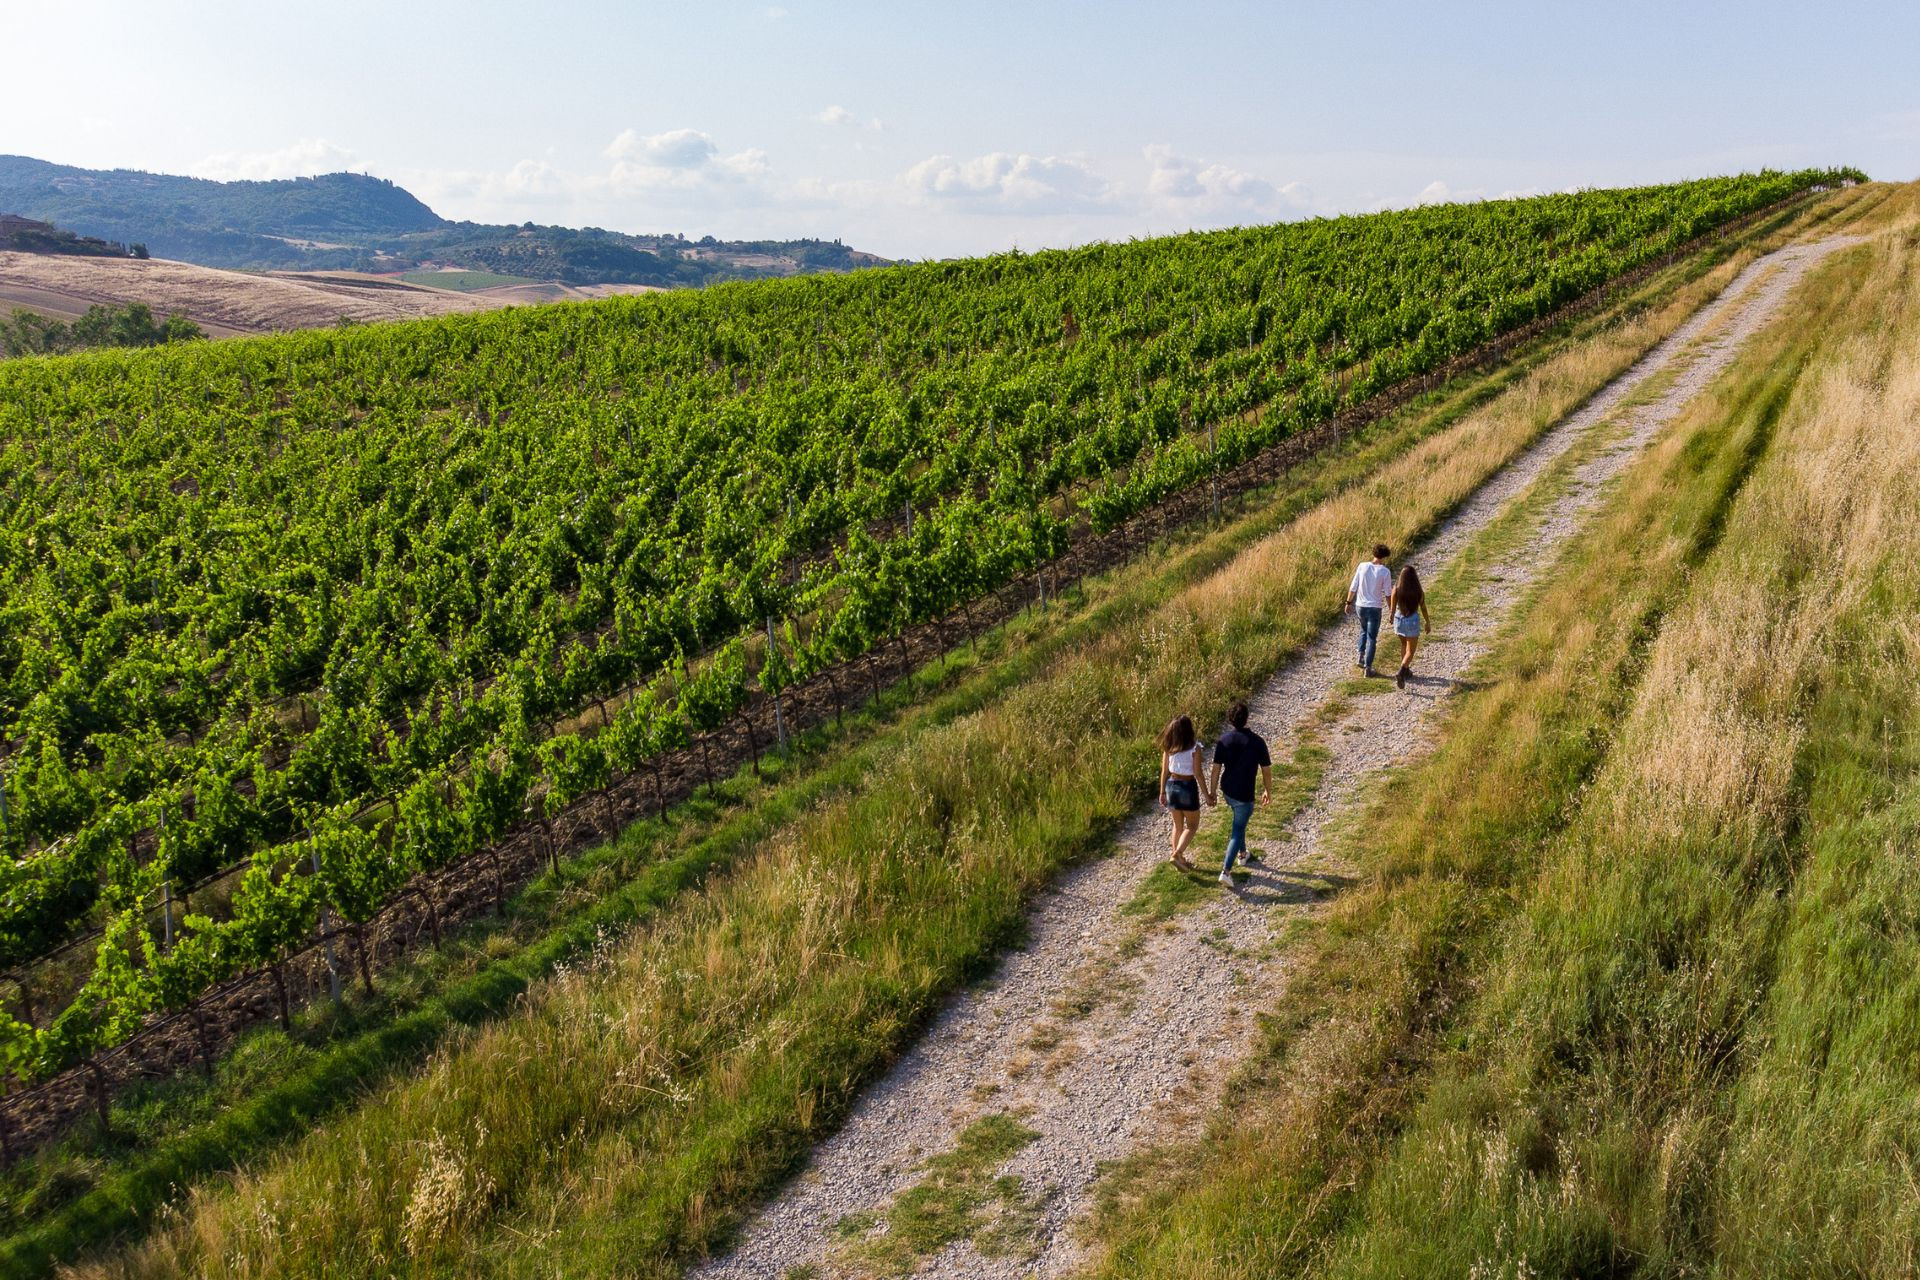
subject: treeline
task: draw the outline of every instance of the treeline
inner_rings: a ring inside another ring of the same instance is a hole
[[[9,214],[0,214],[0,249],[29,253],[77,256],[146,258],[150,256],[146,245],[142,243],[129,244],[95,237],[84,237],[44,222]]]
[[[133,302],[123,307],[93,306],[82,316],[70,323],[23,309],[15,309],[9,319],[0,319],[0,355],[7,357],[62,354],[98,348],[141,348],[206,338],[205,331],[183,314],[173,313],[163,321],[156,319],[149,305]]]

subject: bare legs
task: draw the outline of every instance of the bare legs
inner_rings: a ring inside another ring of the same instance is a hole
[[[1411,673],[1411,665],[1419,643],[1419,638],[1400,636],[1402,655],[1399,669],[1396,676],[1396,686],[1403,688]]]
[[[1197,810],[1193,811],[1170,809],[1172,824],[1169,861],[1183,870],[1193,870],[1193,864],[1186,858],[1186,851],[1197,834],[1200,814]]]

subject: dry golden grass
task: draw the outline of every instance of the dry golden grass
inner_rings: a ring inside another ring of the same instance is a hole
[[[1913,1275],[1920,1222],[1909,1154],[1920,1140],[1920,1043],[1911,1024],[1920,938],[1874,911],[1859,919],[1833,891],[1842,874],[1883,897],[1914,889],[1910,849],[1895,851],[1893,833],[1920,833],[1913,727],[1920,715],[1905,636],[1880,624],[1890,602],[1920,599],[1920,578],[1906,545],[1920,495],[1920,242],[1911,229],[1917,194],[1910,188],[1877,211],[1887,231],[1809,281],[1801,309],[1720,396],[1720,412],[1737,415],[1740,395],[1779,422],[1711,557],[1663,624],[1616,742],[1577,820],[1529,882],[1485,969],[1459,1052],[1443,1057],[1408,1128],[1365,1174],[1368,1186],[1326,1260],[1330,1275],[1591,1274],[1631,1267],[1671,1275]],[[1854,955],[1875,947],[1892,970],[1862,970]]]
[[[375,287],[355,287],[350,273],[338,273],[335,278],[295,278],[222,270],[173,261],[76,257],[0,252],[0,306],[19,305],[60,314],[79,314],[92,304],[147,303],[158,316],[180,311],[219,336],[331,326],[344,317],[360,323],[414,319],[455,312],[484,310],[502,303],[439,290],[415,288],[383,280]]]

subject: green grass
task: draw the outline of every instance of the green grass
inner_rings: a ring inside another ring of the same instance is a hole
[[[538,279],[479,270],[435,271],[423,270],[400,273],[398,278],[408,283],[447,290],[464,292],[477,291],[505,286],[549,283]]]
[[[1462,696],[1438,751],[1405,771],[1347,845],[1366,877],[1300,945],[1298,978],[1206,1140],[1148,1153],[1108,1185],[1099,1232],[1109,1250],[1097,1274],[1119,1276],[1431,1276],[1897,1274],[1911,1271],[1915,1218],[1907,1152],[1919,1135],[1913,1021],[1915,932],[1869,907],[1850,936],[1835,928],[1833,884],[1807,894],[1796,876],[1827,779],[1836,779],[1834,815],[1903,832],[1902,788],[1920,752],[1892,747],[1914,695],[1803,700],[1825,684],[1873,689],[1846,671],[1847,635],[1812,590],[1803,609],[1790,584],[1834,580],[1806,567],[1871,564],[1861,512],[1914,509],[1913,446],[1863,449],[1832,424],[1874,421],[1863,405],[1808,415],[1804,402],[1832,386],[1808,358],[1875,325],[1858,261],[1830,268],[1806,311],[1762,337],[1625,480],[1479,671],[1483,687]],[[1911,879],[1911,862],[1861,848],[1856,827],[1838,864],[1886,902]],[[1832,963],[1822,1000],[1803,977],[1851,952],[1907,962],[1863,982],[1858,963]],[[1815,484],[1782,481],[1838,455],[1854,462]],[[1806,925],[1797,966],[1784,963],[1794,907]],[[1858,1026],[1856,1055],[1830,1063],[1838,1029]],[[1891,597],[1910,600],[1920,581],[1909,569]]]
[[[985,1258],[1022,1257],[1032,1249],[1041,1201],[1026,1192],[1019,1178],[993,1172],[1040,1136],[1013,1116],[996,1112],[974,1121],[958,1134],[954,1148],[922,1163],[922,1178],[899,1194],[883,1212],[849,1215],[834,1226],[833,1234],[841,1241],[837,1256],[863,1273],[902,1277],[951,1244],[969,1240]]]
[[[1223,701],[1313,634],[1363,528],[1376,528],[1380,472],[1546,358],[1542,356],[1403,417],[1307,467],[1261,510],[1197,544],[1173,564],[1130,571],[1112,596],[974,690],[972,706],[910,724],[845,767],[864,774],[855,792],[801,794],[726,856],[741,869],[619,942],[599,964],[536,981],[511,1017],[449,1039],[426,1076],[366,1093],[326,1131],[242,1181],[240,1197],[271,1181],[275,1216],[223,1219],[226,1195],[203,1200],[191,1212],[216,1228],[210,1236],[165,1232],[133,1269],[157,1274],[215,1266],[195,1242],[235,1229],[218,1256],[234,1266],[263,1244],[291,1268],[361,1269],[374,1254],[410,1253],[419,1269],[519,1274],[547,1247],[569,1247],[585,1269],[664,1269],[710,1245],[845,1106],[858,1082],[884,1065],[943,993],[979,971],[1017,930],[1023,898],[1071,857],[1095,853],[1146,778],[1146,732],[1168,697],[1157,683],[1210,652],[1221,672],[1202,697]],[[1461,469],[1437,477],[1420,505],[1396,501],[1397,537],[1412,537],[1545,423],[1515,419]],[[15,1246],[11,1260],[39,1264],[103,1236],[78,1214]],[[1315,525],[1298,555],[1255,543],[1269,528],[1325,497],[1349,524]],[[1020,765],[1063,734],[1062,755],[1096,760],[1084,774],[1039,777]],[[138,1222],[153,1206],[117,1196],[118,1186],[96,1198],[110,1232]],[[655,1063],[639,1090],[606,1091],[624,1070],[603,1059],[631,1034],[621,1060]],[[1250,562],[1199,588],[1192,604],[1162,602],[1239,557]],[[234,1155],[181,1160],[186,1182]],[[474,1165],[469,1182],[447,1162],[454,1143]],[[415,1207],[430,1184],[452,1217]],[[420,1145],[425,1132],[450,1135],[436,1156]],[[685,972],[703,979],[662,988],[656,976]],[[1193,614],[1194,604],[1224,592],[1217,614]],[[513,1044],[512,1090],[497,1087]],[[1636,337],[1609,360],[1630,359]]]
[[[1219,887],[1212,871],[1198,870],[1186,872],[1164,860],[1156,864],[1140,883],[1133,896],[1122,908],[1123,914],[1139,918],[1144,923],[1157,923],[1168,919],[1183,910],[1215,896]]]

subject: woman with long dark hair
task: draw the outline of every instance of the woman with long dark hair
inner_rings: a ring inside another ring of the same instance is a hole
[[[1157,740],[1162,753],[1160,775],[1160,804],[1170,812],[1172,820],[1169,861],[1185,872],[1195,868],[1185,855],[1197,832],[1201,797],[1204,793],[1209,804],[1214,803],[1212,795],[1204,791],[1205,784],[1201,767],[1202,748],[1190,716],[1183,713],[1171,720]]]
[[[1388,602],[1393,622],[1393,630],[1401,645],[1401,661],[1396,677],[1396,687],[1403,689],[1411,673],[1411,665],[1423,631],[1431,629],[1431,619],[1427,609],[1426,596],[1416,569],[1409,563],[1402,569]]]

